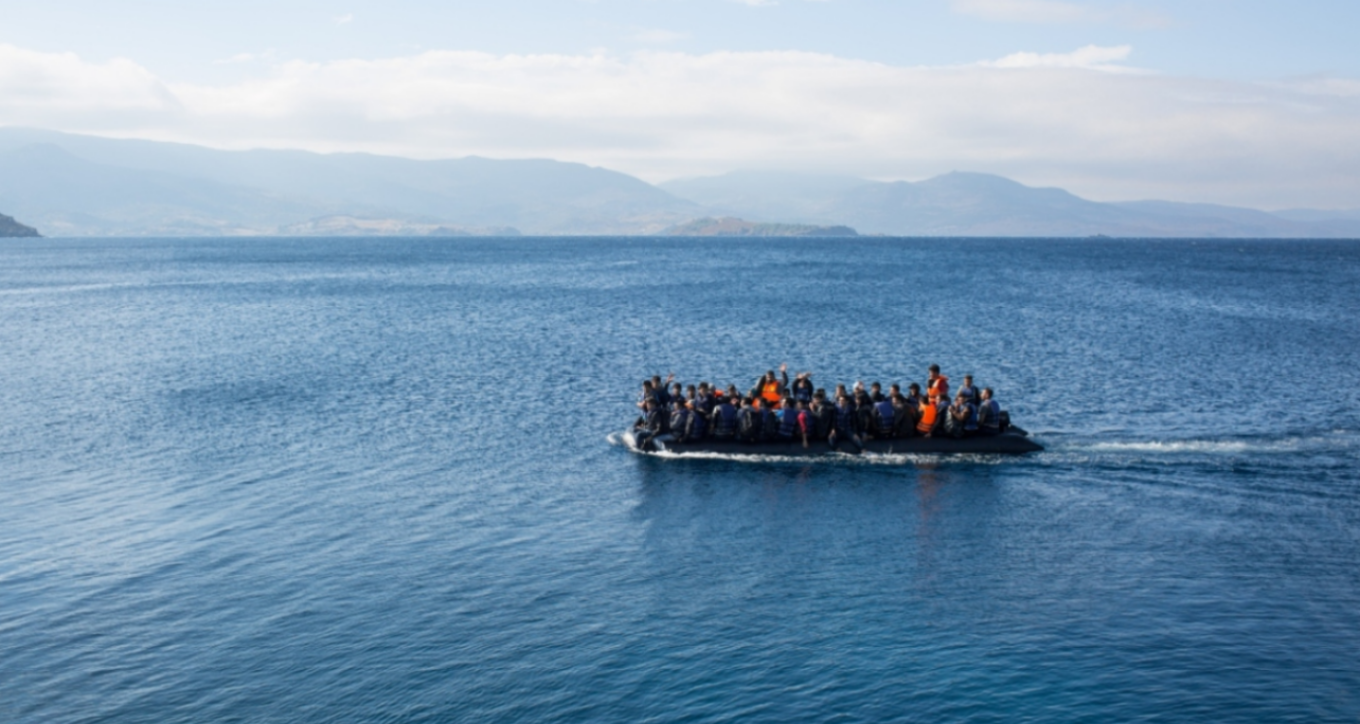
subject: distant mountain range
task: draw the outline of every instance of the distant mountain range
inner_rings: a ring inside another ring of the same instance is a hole
[[[737,172],[721,176],[671,181],[659,187],[722,214],[733,214],[757,221],[774,220],[787,223],[848,224],[862,233],[919,236],[1038,236],[1079,237],[1101,235],[1124,237],[1161,237],[1360,238],[1360,211],[1335,212],[1306,210],[1272,213],[1236,207],[1156,201],[1105,203],[1086,200],[1058,188],[1032,188],[995,175],[954,172],[919,182],[874,182],[850,177],[761,172]]]
[[[111,139],[18,128],[0,128],[0,209],[51,236],[307,235],[628,234],[838,235],[852,233],[921,236],[1360,237],[1360,211],[1299,210],[1270,212],[1224,206],[1151,201],[1096,203],[1055,188],[1034,188],[988,174],[952,173],[919,182],[877,182],[853,177],[748,171],[651,185],[632,176],[600,168],[548,160],[496,160],[477,158],[424,161],[364,154],[321,154],[299,151],[223,151],[182,144]]]
[[[807,224],[793,224],[752,222],[732,217],[698,219],[663,230],[658,234],[669,236],[787,236],[820,237],[857,236],[857,231],[844,225],[822,226]]]

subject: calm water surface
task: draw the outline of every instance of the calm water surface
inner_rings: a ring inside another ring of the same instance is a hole
[[[0,250],[0,714],[3,722],[427,722],[1358,721],[1360,713],[1360,242],[875,240],[231,240],[5,241]],[[921,381],[930,362],[988,385],[1049,450],[1023,459],[930,457],[818,462],[659,459],[631,454],[610,440],[631,421],[637,381],[653,372],[742,385],[783,360],[820,382]]]

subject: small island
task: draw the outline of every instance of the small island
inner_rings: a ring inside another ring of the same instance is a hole
[[[805,224],[766,223],[752,222],[733,217],[702,218],[662,230],[658,235],[667,236],[745,236],[768,237],[854,237],[859,235],[856,230],[847,226],[821,226]]]
[[[41,234],[34,228],[18,222],[13,218],[4,214],[0,214],[0,237],[17,238],[40,238]]]

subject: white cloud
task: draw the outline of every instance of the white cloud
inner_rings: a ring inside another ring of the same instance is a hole
[[[332,22],[336,25],[341,25],[351,23],[354,19],[354,15],[349,13],[341,15],[332,18]]]
[[[1030,52],[1018,52],[994,61],[982,63],[991,67],[1019,69],[1028,68],[1076,68],[1106,71],[1129,72],[1135,70],[1127,66],[1115,65],[1116,62],[1126,60],[1132,51],[1132,47],[1127,45],[1108,47],[1089,45],[1069,53],[1056,53],[1042,54]]]
[[[388,153],[418,157],[549,157],[601,165],[654,179],[759,166],[847,172],[883,178],[919,178],[954,169],[998,172],[1031,183],[1059,185],[1098,198],[1162,197],[1266,205],[1352,205],[1360,195],[1360,109],[1351,79],[1254,84],[1146,74],[1096,72],[1128,57],[1128,49],[1093,47],[1055,56],[1012,56],[992,63],[958,67],[898,67],[820,54],[794,52],[511,55],[442,51],[386,59],[278,63],[240,83],[168,85],[127,59],[90,64],[70,54],[47,54],[0,45],[0,123],[208,144],[226,148],[271,147]]]

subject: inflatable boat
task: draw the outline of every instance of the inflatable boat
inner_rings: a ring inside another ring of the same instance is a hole
[[[947,437],[915,437],[899,439],[870,440],[865,442],[863,452],[876,454],[1021,454],[1044,450],[1042,446],[1030,439],[1027,432],[1015,426],[1011,426],[999,435],[970,437],[958,439]],[[639,448],[634,433],[630,431],[623,435],[624,442],[630,449],[640,452],[661,452],[681,455],[690,454],[707,454],[795,457],[821,456],[837,452],[852,454],[857,452],[852,444],[842,445],[839,450],[833,450],[827,442],[813,442],[805,449],[800,442],[790,443],[779,442],[746,444],[741,442],[709,439],[696,442],[677,443],[671,435],[658,435],[643,449]]]

